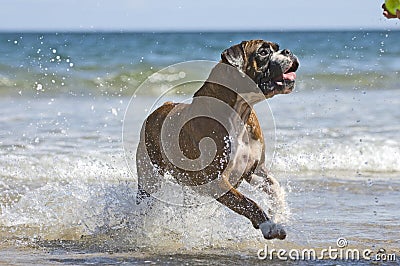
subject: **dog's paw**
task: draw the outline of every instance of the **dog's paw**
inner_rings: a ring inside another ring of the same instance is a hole
[[[276,238],[282,240],[286,238],[286,233],[282,226],[278,224],[273,223],[272,221],[265,221],[265,222],[259,225],[259,227],[262,232],[265,239],[274,239]]]

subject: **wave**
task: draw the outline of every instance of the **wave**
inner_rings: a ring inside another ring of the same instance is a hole
[[[175,253],[179,251],[192,253],[225,250],[225,255],[230,250],[234,253],[255,254],[265,242],[259,230],[255,230],[247,220],[232,212],[215,201],[197,197],[188,189],[166,189],[175,200],[185,203],[186,208],[157,201],[149,208],[145,205],[136,206],[135,201],[137,184],[134,176],[129,173],[122,154],[114,151],[108,154],[92,151],[85,154],[76,155],[68,154],[26,156],[19,154],[1,156],[0,203],[0,230],[1,242],[17,243],[21,245],[54,248],[69,248],[83,250],[116,252],[136,250],[159,254]],[[400,143],[393,140],[384,140],[380,141],[354,138],[337,144],[333,141],[327,141],[317,144],[311,140],[304,140],[279,144],[271,172],[278,176],[286,176],[287,180],[309,174],[318,178],[322,176],[348,179],[361,174],[400,173]],[[283,208],[275,212],[274,219],[282,223],[289,230],[291,239],[301,243],[302,236],[300,232],[293,232],[291,210],[284,203]],[[265,194],[243,183],[239,189],[266,209],[271,205]],[[285,190],[297,189],[283,182]],[[285,245],[291,245],[289,240]]]
[[[361,137],[354,137],[349,139],[325,140],[327,139],[317,141],[311,139],[279,145],[275,155],[273,169],[276,171],[282,171],[290,174],[313,173],[327,174],[332,173],[336,176],[356,175],[362,173],[400,173],[400,142],[392,139],[381,139]]]
[[[75,69],[67,73],[56,73],[26,72],[19,70],[13,75],[0,75],[0,95],[37,95],[72,94],[81,94],[85,95],[89,94],[110,96],[108,95],[131,96],[136,90],[147,78],[151,78],[159,70],[147,65],[131,71],[123,70],[119,72],[114,72],[106,73],[98,68],[88,69],[84,67]],[[397,89],[400,85],[400,72],[374,72],[340,73],[328,73],[322,72],[308,73],[301,73],[301,69],[298,74],[297,83],[297,91],[320,90],[368,90]],[[172,73],[168,76],[159,81],[160,87],[178,73]],[[155,95],[159,94],[162,89],[158,90],[156,89],[147,93]]]
[[[134,248],[148,250],[162,254],[179,250],[204,250],[212,248],[257,247],[262,246],[263,240],[261,232],[253,228],[251,224],[215,201],[208,199],[206,204],[200,204],[206,199],[200,199],[187,189],[183,193],[183,198],[175,197],[182,202],[197,204],[184,207],[166,204],[157,200],[149,207],[144,204],[139,206],[135,205],[137,184],[134,177],[130,177],[123,163],[111,166],[89,158],[85,160],[59,157],[55,159],[42,157],[40,165],[49,169],[36,168],[31,165],[19,165],[22,170],[17,174],[8,162],[9,173],[4,172],[0,186],[1,192],[0,235],[3,242],[17,242],[22,245],[57,246],[57,240],[70,241],[84,249],[120,251]],[[240,190],[249,195],[266,209],[269,203],[263,193],[245,185]],[[274,218],[286,224],[288,213],[284,213],[288,209],[284,209]],[[171,197],[182,194],[169,191]],[[23,175],[25,167],[32,170]],[[19,161],[14,157],[9,159],[13,161]]]

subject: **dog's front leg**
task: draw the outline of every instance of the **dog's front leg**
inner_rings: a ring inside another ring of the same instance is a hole
[[[264,211],[252,200],[248,198],[232,187],[229,191],[217,199],[218,201],[237,213],[246,217],[252,222],[254,228],[259,229],[262,231],[264,238],[268,239],[272,239],[276,238],[281,239],[285,239],[286,233],[282,226],[274,223],[270,220]]]
[[[260,188],[266,193],[268,197],[271,204],[271,208],[269,208],[269,215],[273,215],[277,213],[284,212],[287,207],[286,204],[284,191],[277,180],[269,174],[267,172],[266,168],[262,165],[257,168],[254,173],[246,178],[246,181],[255,187]]]

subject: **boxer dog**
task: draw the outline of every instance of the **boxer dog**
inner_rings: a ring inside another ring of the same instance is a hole
[[[243,180],[262,188],[265,193],[274,196],[280,188],[278,182],[268,174],[265,165],[265,145],[263,135],[253,107],[257,103],[278,94],[288,94],[293,90],[299,62],[296,56],[288,49],[279,49],[278,44],[262,40],[249,40],[233,46],[222,52],[220,61],[211,72],[208,79],[194,95],[191,104],[183,104],[167,102],[148,116],[142,127],[136,158],[138,181],[137,204],[148,198],[160,188],[160,178],[169,173],[178,184],[193,187],[206,187],[200,192],[210,195],[233,211],[249,219],[255,229],[260,229],[265,239],[285,239],[286,233],[282,226],[273,222],[268,216],[255,202],[239,192],[237,188]],[[200,160],[201,166],[192,168],[192,162],[205,155],[203,139],[213,140],[212,151],[208,153],[212,158],[205,163]],[[182,153],[185,158],[177,160],[167,154],[174,149]],[[163,136],[163,127],[180,128],[177,132]],[[230,111],[219,111],[213,107],[219,102],[225,104]],[[168,145],[168,137],[180,139],[177,145]],[[186,159],[190,162],[185,167],[178,165],[178,161]],[[194,117],[179,126],[179,122],[189,116]],[[206,112],[210,115],[195,116],[197,112]],[[236,114],[241,123],[232,122]],[[213,115],[221,117],[220,121],[211,117]],[[237,143],[235,148],[233,143]]]

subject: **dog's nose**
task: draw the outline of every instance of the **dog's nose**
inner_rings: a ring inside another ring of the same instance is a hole
[[[284,49],[284,51],[283,49],[281,53],[286,56],[288,56],[292,54],[292,52],[290,50],[286,49]]]

